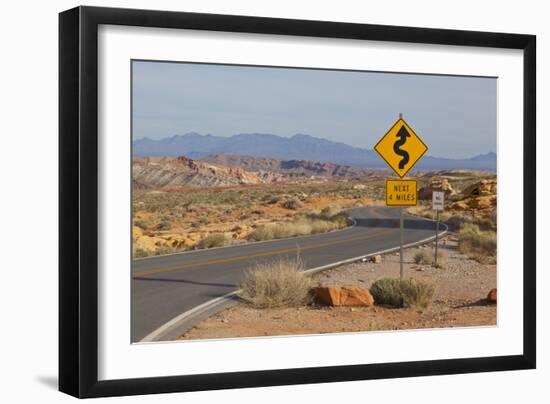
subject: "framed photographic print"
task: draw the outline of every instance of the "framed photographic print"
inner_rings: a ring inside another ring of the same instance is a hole
[[[60,324],[59,390],[78,397],[93,397],[478,372],[534,368],[536,363],[535,212],[535,36],[527,35],[190,13],[80,7],[60,13]]]

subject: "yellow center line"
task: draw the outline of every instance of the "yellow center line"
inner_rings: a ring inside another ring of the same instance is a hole
[[[262,257],[297,251],[297,247],[288,248],[288,247],[262,253],[252,254],[220,259],[209,260],[197,263],[188,264],[172,267],[160,268],[138,272],[133,275],[135,277],[140,277],[162,273],[167,273],[190,268],[210,265],[214,264],[227,263],[255,258]],[[385,234],[396,230],[394,229],[388,229],[377,233],[366,236],[358,236],[343,240],[313,244],[299,247],[299,251],[321,248],[341,244],[348,243],[352,241],[365,240]]]

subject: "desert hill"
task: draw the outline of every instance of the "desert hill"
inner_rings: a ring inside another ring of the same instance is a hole
[[[133,183],[134,189],[149,189],[173,187],[213,187],[243,185],[265,184],[288,181],[305,181],[320,177],[366,177],[374,175],[380,171],[312,161],[284,160],[246,156],[210,155],[201,160],[195,160],[184,156],[176,157],[134,157],[133,162]]]
[[[199,187],[204,186],[222,186],[269,183],[278,181],[283,177],[279,174],[265,172],[256,173],[233,167],[226,167],[218,166],[180,156],[176,158],[170,157],[149,157],[133,158],[132,173],[135,187],[144,188],[180,187],[189,186]]]
[[[200,160],[213,164],[228,167],[232,167],[241,168],[250,171],[268,171],[277,172],[289,175],[293,175],[339,177],[361,177],[370,176],[380,171],[369,169],[331,163],[307,160],[280,160],[271,158],[237,155],[213,154],[203,158]]]

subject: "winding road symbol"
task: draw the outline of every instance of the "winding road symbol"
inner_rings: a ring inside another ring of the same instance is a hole
[[[394,143],[393,148],[394,152],[398,155],[402,157],[402,159],[398,165],[399,169],[404,169],[406,165],[409,161],[409,155],[407,151],[400,149],[405,143],[407,139],[411,137],[411,136],[403,125],[395,137],[400,138]]]

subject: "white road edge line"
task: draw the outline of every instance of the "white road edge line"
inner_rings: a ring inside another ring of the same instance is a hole
[[[175,317],[152,332],[139,341],[139,343],[149,343],[160,342],[163,335],[181,323],[185,320],[202,311],[209,309],[226,302],[232,297],[240,293],[240,289],[206,302]],[[309,269],[303,272],[311,274],[342,265],[377,255],[386,254],[400,249],[400,245],[385,250],[381,250],[376,252],[340,261],[322,266]],[[435,240],[435,235],[422,240],[410,243],[404,245],[403,248],[409,248],[418,245],[427,243]],[[441,225],[445,226],[445,230],[439,233],[439,238],[448,232],[448,226],[440,222]]]

